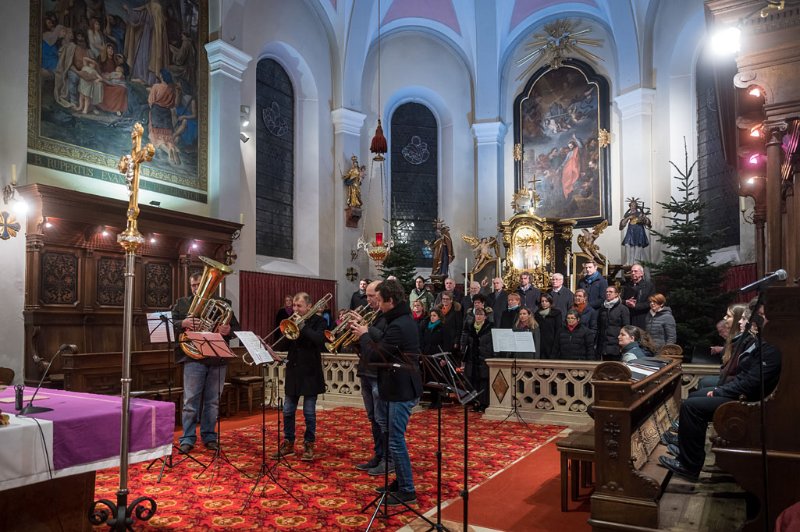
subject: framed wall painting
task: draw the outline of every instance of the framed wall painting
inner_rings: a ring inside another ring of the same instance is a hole
[[[600,130],[609,130],[609,95],[608,82],[587,64],[576,59],[567,59],[558,70],[546,66],[534,73],[519,96],[515,99],[514,118],[515,151],[521,155],[514,166],[517,187],[533,185],[540,198],[535,213],[542,218],[575,219],[578,227],[593,225],[604,219],[610,220],[609,175],[609,161],[607,149],[600,146]]]
[[[131,150],[130,134],[134,123],[141,122],[145,131],[144,141],[154,144],[157,152],[152,162],[142,167],[142,188],[196,201],[207,202],[207,62],[204,46],[208,39],[208,0],[31,0],[29,59],[29,92],[28,135],[29,163],[105,180],[114,180],[114,170],[121,155]],[[79,162],[73,166],[63,164],[63,158]],[[97,166],[110,168],[110,172],[95,170]]]

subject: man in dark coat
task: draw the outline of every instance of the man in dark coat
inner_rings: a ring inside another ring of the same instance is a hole
[[[532,281],[530,273],[526,272],[522,272],[520,276],[520,285],[516,292],[520,294],[521,298],[521,304],[529,309],[533,314],[538,309],[541,292],[539,289],[532,285]]]
[[[197,359],[186,355],[181,346],[181,342],[175,342],[176,363],[183,365],[183,404],[182,419],[183,433],[179,440],[180,452],[187,453],[195,446],[197,418],[201,408],[200,404],[202,399],[202,413],[200,419],[200,435],[205,447],[216,452],[219,448],[218,435],[216,430],[219,408],[219,400],[224,383],[228,359],[220,357],[205,357]],[[200,286],[202,275],[196,272],[189,279],[192,296],[178,298],[172,309],[172,316],[176,339],[186,331],[200,330],[200,321],[195,317],[187,317],[191,304]],[[233,337],[233,330],[239,330],[239,325],[234,314],[228,325],[220,325],[216,330],[228,343]],[[230,305],[230,300],[215,297],[214,298]]]
[[[507,293],[504,289],[504,285],[501,277],[495,277],[492,282],[492,292],[487,297],[486,306],[493,308],[493,326],[498,327],[503,313],[508,308]]]
[[[678,436],[665,436],[665,443],[677,446],[677,454],[675,458],[661,456],[659,460],[662,465],[678,475],[693,480],[697,480],[705,459],[705,440],[708,424],[713,418],[717,408],[727,402],[738,400],[743,397],[745,401],[758,401],[772,392],[779,381],[781,369],[781,353],[777,348],[766,342],[761,341],[761,353],[759,357],[758,341],[753,341],[740,358],[738,373],[728,382],[712,388],[704,388],[692,393],[681,405],[680,411]],[[765,322],[762,316],[755,316],[750,334],[757,334],[758,325]],[[761,374],[763,370],[764,397],[761,393]],[[750,317],[746,311],[744,320]]]
[[[631,268],[631,278],[629,282],[624,285],[622,292],[622,300],[629,311],[631,324],[636,326],[644,330],[646,327],[646,317],[650,309],[649,298],[654,292],[654,287],[651,281],[644,279],[644,272],[643,267],[639,264],[634,264]]]
[[[626,325],[630,325],[630,319],[627,307],[622,304],[620,300],[619,294],[615,286],[608,286],[605,293],[606,299],[598,315],[598,348],[597,346],[598,359],[603,360],[612,360],[619,361],[621,357],[618,339],[621,328]]]
[[[552,284],[552,288],[549,293],[552,298],[552,306],[560,311],[563,319],[566,315],[567,311],[572,307],[573,303],[574,295],[570,289],[564,286],[564,276],[560,273],[554,273],[551,278]]]
[[[368,304],[366,294],[366,288],[369,283],[369,279],[361,279],[359,282],[359,289],[352,294],[351,299],[350,306],[350,310],[354,310],[361,306],[365,306]]]
[[[598,270],[595,262],[591,261],[587,261],[584,265],[585,274],[583,279],[579,280],[579,287],[585,290],[587,294],[587,303],[596,310],[600,311],[605,299],[605,293],[608,283]]]
[[[378,366],[378,380],[381,399],[388,401],[389,450],[394,460],[396,479],[389,487],[388,505],[410,504],[416,501],[416,493],[413,481],[411,463],[407,447],[405,435],[412,409],[416,406],[422,393],[422,383],[419,365],[419,345],[418,328],[411,316],[402,285],[395,281],[386,280],[378,286],[378,302],[386,323],[383,337],[378,343],[371,339],[366,326],[354,324],[351,329],[359,338],[361,353]]]
[[[296,340],[285,339],[288,346],[288,354],[286,359],[285,392],[283,412],[284,420],[284,440],[273,458],[295,454],[295,416],[300,396],[303,396],[303,413],[306,426],[304,436],[304,451],[300,459],[310,461],[314,459],[314,451],[316,420],[316,406],[317,396],[325,392],[325,382],[322,365],[321,351],[324,350],[326,322],[321,316],[314,314],[305,320]],[[303,291],[293,297],[293,311],[300,316],[305,316],[313,306],[309,295]]]

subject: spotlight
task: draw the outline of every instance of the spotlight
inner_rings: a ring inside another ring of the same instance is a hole
[[[52,228],[53,226],[53,224],[49,221],[47,217],[43,217],[43,224],[45,228]]]
[[[762,136],[761,125],[758,125],[751,128],[749,135],[752,137],[760,137]]]
[[[240,139],[242,143],[247,143],[250,139],[250,138],[246,133],[242,132],[240,132]]]
[[[155,237],[151,236],[149,240],[149,241],[151,244],[155,244],[157,241]]]
[[[250,111],[250,107],[246,105],[240,105],[240,119],[241,127],[246,127],[250,125],[250,121],[249,117]]]
[[[109,232],[105,229],[103,229],[101,233],[102,236],[105,237],[109,236]]]
[[[729,28],[721,29],[711,36],[711,48],[716,55],[732,55],[738,53],[740,49],[740,42],[741,30],[737,27],[727,27]]]
[[[761,90],[759,87],[755,86],[748,91],[748,94],[754,97],[759,97],[762,95]]]
[[[759,158],[760,158],[759,154],[752,154],[749,158],[748,160],[750,165],[757,165],[759,162]]]
[[[13,209],[16,214],[21,216],[26,214],[28,209],[27,203],[21,198],[17,198],[15,203]]]
[[[198,248],[198,244],[195,242],[193,242],[191,247],[193,248],[191,249],[196,249]]]

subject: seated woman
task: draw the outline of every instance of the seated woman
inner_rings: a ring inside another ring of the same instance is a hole
[[[666,306],[666,298],[663,294],[657,293],[652,295],[648,298],[650,307],[650,311],[645,316],[646,324],[645,329],[651,338],[656,354],[665,344],[673,344],[677,342],[676,323],[671,311],[670,307]]]
[[[744,324],[741,319],[747,309],[747,304],[734,304],[729,306],[723,319],[729,330],[723,349],[719,375],[714,375],[701,378],[698,384],[699,389],[721,385],[721,378],[726,374],[730,379],[736,374],[731,366],[736,362],[731,362],[732,359],[736,360],[741,350],[740,342],[745,339],[742,335]]]
[[[516,321],[511,329],[516,332],[523,331],[528,331],[532,335],[534,342],[535,352],[520,352],[516,353],[516,358],[523,359],[538,359],[541,346],[540,329],[529,308],[524,306],[519,308],[519,312]]]
[[[593,331],[580,322],[580,313],[575,309],[570,309],[566,315],[566,325],[559,330],[558,339],[555,348],[555,358],[566,360],[595,360],[595,335]]]
[[[653,356],[654,347],[646,333],[636,326],[630,325],[626,325],[621,328],[618,338],[622,362],[630,362],[637,359]]]

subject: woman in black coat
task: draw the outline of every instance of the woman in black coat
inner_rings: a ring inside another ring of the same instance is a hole
[[[489,404],[489,370],[486,360],[494,357],[491,330],[491,322],[487,320],[485,310],[481,308],[474,308],[474,322],[464,328],[461,343],[464,354],[465,368],[465,374],[475,390],[479,392],[474,408],[475,411],[484,412]]]
[[[423,356],[427,358],[422,364],[423,376],[423,383],[434,382],[438,382],[438,376],[430,371],[430,364],[435,361],[429,357],[447,348],[444,346],[445,340],[443,321],[441,320],[442,312],[440,307],[434,307],[430,312],[428,319],[422,322],[419,335],[420,341],[420,349]],[[442,398],[438,392],[434,392],[431,398],[431,408],[439,407]]]
[[[534,316],[540,328],[540,333],[541,351],[539,355],[540,359],[548,359],[555,358],[556,344],[561,327],[563,318],[560,310],[552,306],[552,296],[546,293],[542,293],[539,299],[539,310],[535,312]]]
[[[557,346],[557,352],[555,358],[567,360],[596,360],[595,353],[595,335],[593,331],[581,323],[580,318],[580,314],[577,310],[573,309],[567,312],[566,317],[566,323],[565,327],[559,330]]]

